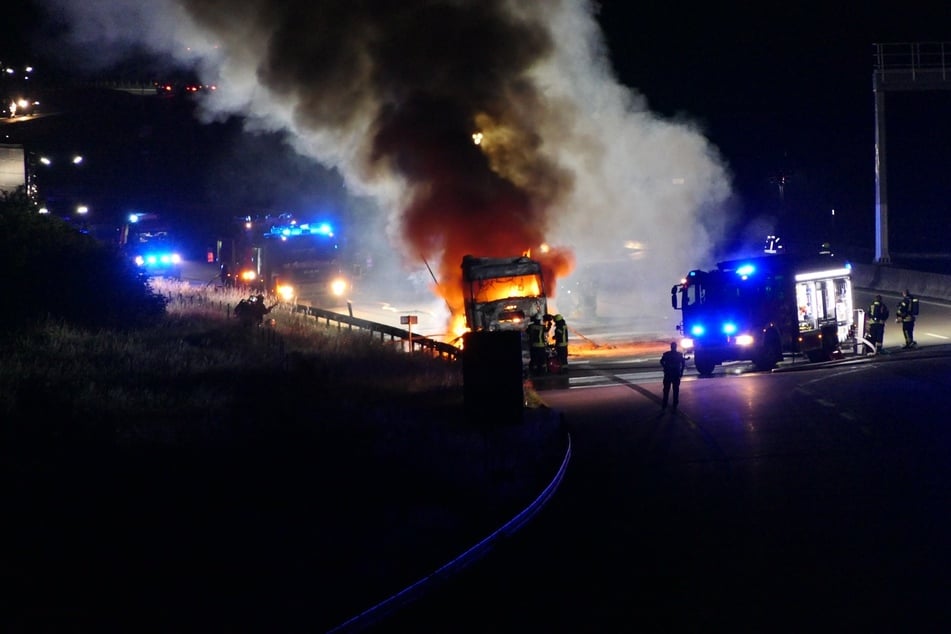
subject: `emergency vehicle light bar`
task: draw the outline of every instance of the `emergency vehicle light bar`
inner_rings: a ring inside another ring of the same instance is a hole
[[[841,268],[815,272],[798,274],[794,277],[797,282],[808,281],[826,278],[849,276],[851,268],[850,264],[845,266]]]
[[[333,237],[334,233],[331,225],[327,223],[323,223],[313,226],[307,223],[299,225],[276,225],[270,228],[268,234],[284,237],[306,235],[321,235]]]

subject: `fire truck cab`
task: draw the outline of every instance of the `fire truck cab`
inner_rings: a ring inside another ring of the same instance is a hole
[[[829,360],[840,353],[840,343],[851,336],[853,321],[851,265],[830,255],[806,257],[784,254],[772,255],[720,262],[714,270],[693,270],[670,290],[672,307],[682,312],[682,320],[678,327],[683,336],[681,344],[684,351],[692,354],[698,374],[711,375],[716,365],[726,361],[751,360],[758,369],[770,370],[787,354],[803,354],[811,361]]]
[[[240,218],[240,233],[229,241],[218,241],[219,261],[225,263],[236,277],[236,284],[273,295],[286,302],[310,304],[319,307],[331,307],[345,302],[352,284],[346,270],[337,237],[331,225],[325,222],[315,223],[300,222],[288,215]]]

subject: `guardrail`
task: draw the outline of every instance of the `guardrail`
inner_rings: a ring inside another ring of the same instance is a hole
[[[314,317],[318,323],[323,322],[325,326],[330,327],[336,326],[337,330],[349,330],[358,329],[368,331],[371,336],[379,334],[381,341],[388,341],[400,340],[408,344],[410,352],[420,351],[427,352],[435,356],[454,361],[460,359],[461,350],[451,344],[415,334],[403,329],[323,309],[302,305],[294,305],[294,313],[302,313]]]

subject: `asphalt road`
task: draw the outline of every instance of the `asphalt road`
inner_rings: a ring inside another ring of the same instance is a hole
[[[769,373],[730,372],[684,382],[679,413],[660,412],[658,380],[620,381],[609,387],[553,390],[542,394],[550,405],[563,411],[572,437],[572,460],[559,491],[536,519],[489,558],[372,631],[459,632],[752,631],[947,631],[951,623],[951,549],[946,538],[951,532],[951,434],[946,413],[951,402],[951,349],[944,346],[801,371]]]
[[[728,364],[706,379],[691,374],[683,384],[680,411],[660,412],[660,374],[653,353],[605,358],[573,357],[569,376],[539,387],[548,405],[563,413],[572,439],[572,459],[556,495],[526,527],[497,546],[493,553],[398,613],[370,627],[371,631],[459,632],[737,631],[947,631],[951,621],[948,533],[951,528],[951,436],[946,420],[951,391],[951,353],[948,308],[939,304],[924,304],[917,331],[920,350],[900,351],[901,329],[891,322],[884,337],[889,354],[826,365],[787,361],[778,373],[751,372],[748,364]],[[870,293],[856,292],[856,307],[868,305]],[[619,333],[606,328],[595,336],[617,341]],[[893,308],[898,296],[885,298]]]

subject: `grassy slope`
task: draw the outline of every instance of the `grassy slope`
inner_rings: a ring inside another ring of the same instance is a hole
[[[360,334],[324,330],[303,317],[274,310],[275,328],[244,330],[228,315],[237,297],[167,288],[173,298],[165,325],[150,331],[85,333],[56,325],[4,345],[0,377],[1,463],[9,487],[5,506],[18,521],[0,562],[1,580],[19,589],[0,600],[14,630],[35,631],[38,625],[83,624],[164,631],[266,630],[277,622],[316,629],[332,626],[429,572],[496,527],[535,496],[557,467],[563,442],[551,416],[528,415],[522,425],[500,427],[466,423],[460,366],[419,355],[408,355]]]

